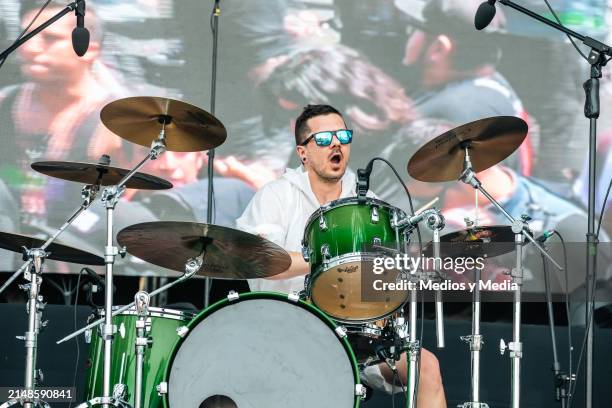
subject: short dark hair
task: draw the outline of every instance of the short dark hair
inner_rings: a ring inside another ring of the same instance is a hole
[[[303,108],[302,112],[296,120],[295,127],[295,137],[296,145],[300,145],[306,137],[305,136],[310,130],[307,124],[308,120],[314,117],[331,114],[336,114],[344,120],[342,114],[332,106],[324,104],[310,104]]]

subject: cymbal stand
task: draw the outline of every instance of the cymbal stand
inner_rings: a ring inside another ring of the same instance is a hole
[[[28,330],[22,338],[25,342],[26,352],[26,365],[24,386],[25,392],[34,391],[42,373],[36,369],[37,345],[37,338],[41,328],[45,326],[47,322],[42,322],[42,312],[45,305],[39,293],[42,282],[42,271],[44,262],[49,253],[45,250],[63,231],[67,229],[80,214],[90,206],[97,194],[100,184],[100,179],[97,184],[83,186],[82,194],[83,201],[81,205],[52,236],[47,239],[40,248],[24,249],[24,258],[25,262],[9,279],[0,289],[0,293],[23,272],[24,279],[31,283],[19,286],[28,292],[27,312],[28,316]],[[31,398],[12,399],[2,404],[0,408],[4,408],[19,404],[27,408],[38,406],[48,407],[47,403]]]
[[[96,404],[101,404],[106,408],[110,406],[124,406],[118,395],[111,397],[111,389],[110,378],[111,374],[112,342],[116,328],[112,323],[113,293],[113,266],[117,255],[125,256],[125,249],[119,250],[113,243],[113,230],[114,210],[122,194],[125,190],[125,185],[134,174],[150,160],[154,160],[166,150],[165,135],[165,126],[173,121],[170,116],[160,115],[158,120],[162,127],[158,138],[152,142],[149,154],[119,181],[117,185],[106,187],[103,191],[102,200],[106,208],[106,218],[107,224],[105,253],[105,322],[102,326],[102,334],[104,345],[103,395],[101,399],[94,398]]]
[[[473,292],[472,309],[472,333],[468,336],[460,336],[461,339],[469,344],[471,359],[471,400],[458,406],[462,408],[489,408],[488,404],[481,402],[479,393],[480,389],[480,354],[483,343],[482,336],[480,332],[481,312],[480,290],[481,268],[476,267],[474,270],[474,281],[476,285]]]
[[[400,336],[404,344],[404,349],[407,353],[408,360],[407,369],[406,406],[409,408],[416,408],[417,394],[418,362],[421,346],[417,336],[417,303],[418,299],[416,286],[409,291],[409,328],[407,336]],[[413,228],[422,220],[426,220],[427,226],[433,231],[434,237],[434,258],[439,259],[440,255],[440,237],[439,232],[445,227],[445,221],[439,209],[431,208],[410,217],[404,215],[400,220],[395,215],[392,222],[392,228],[410,227],[405,229],[404,234],[410,234]],[[444,333],[442,300],[441,291],[436,291],[436,328],[437,344],[439,348],[444,348]],[[436,272],[433,277],[428,276],[426,278],[441,279],[441,272],[437,266],[437,262],[434,262]],[[418,275],[418,270],[413,272]]]
[[[511,393],[511,408],[520,408],[520,364],[522,356],[522,344],[520,340],[521,312],[521,292],[523,276],[523,268],[522,263],[523,253],[523,239],[526,238],[556,267],[561,271],[564,270],[533,237],[528,230],[528,226],[525,218],[517,220],[513,217],[483,188],[481,183],[476,176],[472,166],[469,152],[470,146],[470,142],[466,142],[461,146],[465,150],[464,169],[459,180],[469,185],[478,190],[509,220],[512,225],[512,229],[515,235],[516,266],[512,271],[511,275],[514,283],[518,284],[518,289],[514,291],[513,310],[513,341],[508,344],[509,354],[511,361],[511,374],[512,378]],[[502,339],[500,347],[502,354],[505,350],[506,346]]]
[[[149,310],[150,297],[148,293],[140,290],[135,296],[135,304],[137,313],[135,347],[136,351],[136,358],[134,396],[134,408],[142,408],[143,367],[146,348],[151,346],[153,340],[149,336],[151,329],[151,320]]]

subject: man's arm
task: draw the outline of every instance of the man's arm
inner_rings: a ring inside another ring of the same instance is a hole
[[[289,268],[281,273],[267,278],[267,279],[272,280],[278,280],[287,279],[299,276],[308,274],[310,271],[310,267],[308,263],[304,261],[302,254],[297,252],[288,252],[291,258],[291,264]]]

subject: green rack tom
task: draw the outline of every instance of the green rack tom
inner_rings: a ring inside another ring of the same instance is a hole
[[[311,271],[306,284],[306,295],[317,307],[338,321],[346,323],[377,321],[393,313],[407,301],[408,292],[383,290],[378,292],[373,284],[376,279],[386,282],[396,282],[401,271],[394,269],[386,270],[379,275],[373,273],[374,259],[390,252],[384,249],[396,249],[402,236],[390,225],[394,216],[401,217],[405,214],[400,210],[380,200],[368,198],[364,204],[359,203],[356,197],[335,200],[316,211],[307,222],[302,247],[304,259],[310,263]]]
[[[159,387],[165,392],[163,405],[167,408],[194,408],[207,406],[286,408],[332,407],[337,408],[358,408],[364,388],[359,384],[359,374],[356,361],[345,332],[317,308],[295,296],[270,292],[254,292],[244,294],[230,293],[227,298],[212,305],[194,318],[176,346],[166,371],[166,379]]]
[[[150,307],[151,321],[151,331],[149,335],[153,340],[151,346],[147,347],[144,358],[142,391],[144,407],[153,408],[162,407],[162,401],[155,387],[162,381],[165,368],[174,347],[180,338],[177,334],[177,329],[185,325],[193,318],[194,314],[168,309]],[[128,310],[113,317],[113,324],[118,327],[112,345],[112,354],[111,387],[115,387],[119,384],[124,386],[125,393],[122,399],[133,406],[134,402],[135,371],[136,355],[135,351],[136,323],[138,316],[134,310]],[[91,340],[86,377],[85,394],[86,400],[103,395],[103,382],[104,344],[101,335],[94,335]]]

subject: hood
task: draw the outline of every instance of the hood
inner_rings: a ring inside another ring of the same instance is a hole
[[[292,185],[299,189],[308,199],[318,206],[320,205],[311,189],[308,173],[302,165],[297,168],[293,169],[288,168],[283,175],[282,178],[288,181]],[[346,171],[341,181],[342,183],[342,190],[340,198],[343,198],[355,196],[356,182],[356,175],[347,167]]]

